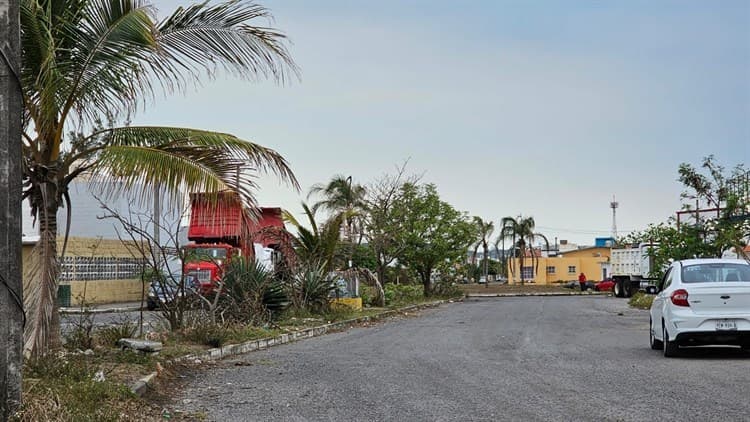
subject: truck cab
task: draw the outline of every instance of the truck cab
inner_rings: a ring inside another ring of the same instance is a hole
[[[241,249],[225,243],[217,243],[215,244],[192,244],[188,245],[183,248],[185,260],[184,263],[184,273],[188,282],[203,294],[210,293],[222,276],[224,266],[230,262],[232,258],[242,256]]]

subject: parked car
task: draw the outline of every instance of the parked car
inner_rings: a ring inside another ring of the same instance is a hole
[[[146,301],[147,309],[152,311],[167,303],[171,303],[175,298],[182,297],[183,293],[177,284],[173,280],[169,280],[162,282],[151,282]],[[200,286],[200,282],[197,280],[186,280],[184,292],[185,295],[195,294]],[[179,276],[174,278],[179,280]]]
[[[678,355],[680,346],[717,345],[737,345],[746,350],[750,349],[750,263],[744,260],[730,259],[693,259],[673,262],[657,285],[657,294],[653,301],[650,311],[650,345],[652,349],[661,349],[666,357]]]
[[[594,289],[596,291],[612,291],[614,287],[615,283],[615,281],[610,278],[608,278],[596,283],[595,282]]]
[[[580,282],[578,281],[569,281],[563,285],[563,287],[573,289],[580,289]],[[585,289],[587,290],[591,289],[595,289],[595,283],[591,281],[586,281],[585,284]]]

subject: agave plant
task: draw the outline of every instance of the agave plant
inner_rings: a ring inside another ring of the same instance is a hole
[[[294,306],[298,309],[305,309],[314,312],[325,312],[329,307],[329,299],[331,294],[335,288],[333,274],[326,270],[326,263],[313,263],[309,262],[300,267],[293,277],[289,286],[290,294]]]
[[[222,281],[224,288],[222,304],[226,307],[225,316],[238,322],[261,323],[271,318],[273,314],[286,308],[289,301],[282,285],[264,265],[254,259],[246,258],[233,259],[224,274]]]

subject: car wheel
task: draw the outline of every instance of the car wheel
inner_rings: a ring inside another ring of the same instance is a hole
[[[674,357],[678,355],[679,349],[678,345],[674,342],[668,340],[668,334],[664,325],[663,327],[663,337],[662,341],[663,349],[663,355],[666,357]]]
[[[653,326],[651,321],[650,320],[649,329],[649,340],[650,346],[652,350],[658,350],[662,349],[663,345],[661,341],[655,338],[653,331]]]
[[[147,309],[150,311],[154,311],[157,307],[156,303],[152,301],[148,300],[150,301],[147,301]]]

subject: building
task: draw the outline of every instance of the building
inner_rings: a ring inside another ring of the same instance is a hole
[[[96,188],[91,182],[82,179],[73,182],[69,190],[72,206],[69,239],[66,252],[60,263],[58,302],[61,306],[77,306],[83,301],[90,304],[132,301],[140,301],[144,287],[141,281],[141,275],[146,263],[133,247],[133,243],[116,220],[105,218],[106,213],[94,193]],[[27,200],[23,202],[22,224],[23,266],[25,290],[33,268],[32,251],[39,239],[38,228],[34,226]],[[151,224],[152,211],[151,206],[131,197],[122,195],[105,199],[107,206],[126,216],[132,213],[133,218],[140,218],[144,226]],[[162,230],[161,238],[166,239],[178,232],[183,205],[173,206],[168,199],[163,199],[161,218],[163,227],[174,229],[174,233],[167,233],[168,229]],[[58,211],[58,253],[61,253],[66,221],[66,209]]]
[[[534,252],[536,256],[533,260],[531,256],[524,257],[522,268],[520,258],[509,259],[508,267],[509,283],[520,283],[522,274],[525,282],[530,282],[543,285],[573,281],[577,281],[580,273],[584,273],[589,280],[601,280],[609,276],[609,261],[611,248],[594,246],[575,249],[563,250],[556,256],[546,257],[539,251]]]

